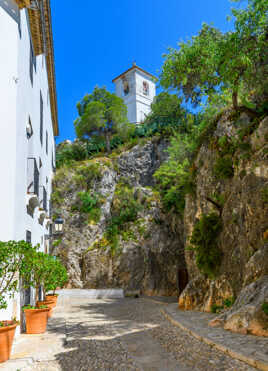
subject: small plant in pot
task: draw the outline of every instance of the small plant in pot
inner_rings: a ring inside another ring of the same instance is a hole
[[[50,270],[48,276],[47,274],[44,284],[44,288],[46,293],[46,300],[50,300],[53,301],[55,307],[57,303],[58,296],[55,292],[58,287],[63,288],[68,279],[67,271],[66,269],[58,259],[53,259],[53,263]],[[52,293],[48,293],[48,291],[52,291]]]
[[[31,255],[31,253],[37,249],[24,241],[20,241],[18,242],[14,241],[2,242],[0,241],[0,309],[6,309],[8,305],[8,299],[13,298],[16,292],[18,292],[19,277],[21,273],[26,273],[28,268],[25,262],[25,256]],[[0,321],[0,362],[3,362],[9,359],[16,328],[19,324],[14,317],[13,319]]]
[[[31,286],[35,288],[37,294],[40,286],[43,286],[46,275],[48,270],[50,266],[50,256],[42,252],[35,251],[31,256],[28,256],[27,264],[29,268],[27,272],[23,275],[24,282],[24,286],[27,287]],[[23,308],[25,316],[26,324],[26,334],[36,334],[45,333],[47,325],[47,320],[50,313],[51,316],[52,308],[52,302],[46,301],[37,301],[35,306],[26,306]]]

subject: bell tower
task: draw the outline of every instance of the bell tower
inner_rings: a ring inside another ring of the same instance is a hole
[[[115,89],[116,95],[122,98],[127,107],[128,113],[128,118],[131,123],[138,124],[142,123],[151,110],[151,103],[152,103],[156,93],[155,81],[155,77],[141,68],[136,65],[136,63],[133,63],[132,67],[127,70],[111,81],[115,84]]]

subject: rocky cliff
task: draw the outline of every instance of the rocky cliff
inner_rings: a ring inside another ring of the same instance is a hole
[[[54,180],[55,189],[53,199],[53,208],[56,216],[58,208],[65,221],[65,232],[62,241],[54,241],[55,251],[64,260],[69,272],[69,286],[77,288],[100,288],[115,287],[124,288],[126,293],[133,294],[143,293],[149,295],[177,295],[177,266],[184,263],[182,233],[177,232],[182,228],[182,223],[174,223],[173,228],[166,215],[162,213],[158,194],[153,189],[154,182],[153,173],[167,157],[165,150],[168,144],[165,140],[158,140],[139,145],[113,158],[101,157],[82,162],[71,168],[61,168],[57,173]],[[90,202],[97,204],[91,207]]]
[[[219,312],[219,316],[211,325],[224,327],[235,331],[267,336],[268,332],[267,312],[268,300],[268,119],[253,120],[243,114],[238,117],[226,111],[210,128],[204,137],[193,164],[195,172],[195,193],[186,196],[184,216],[175,215],[170,212],[164,212],[159,195],[155,190],[154,173],[167,158],[166,148],[168,144],[164,139],[150,140],[118,155],[113,155],[80,162],[72,167],[63,167],[56,172],[53,202],[54,214],[61,213],[65,220],[65,231],[62,241],[54,241],[55,252],[61,256],[68,268],[70,278],[69,287],[83,288],[123,287],[126,292],[153,295],[179,295],[179,307],[185,309]]]
[[[190,281],[179,300],[179,306],[183,309],[196,309],[204,311],[225,311],[212,325],[222,325],[227,329],[245,333],[248,332],[261,335],[268,334],[268,318],[263,309],[264,303],[268,301],[268,183],[268,118],[258,122],[252,122],[245,114],[235,119],[230,119],[230,114],[226,113],[216,124],[213,134],[203,142],[195,161],[196,173],[196,196],[187,195],[184,219],[185,245],[189,245],[194,227],[201,216],[216,213],[221,221],[221,230],[217,238],[217,244],[220,255],[220,263],[217,273],[213,279],[201,273],[197,266],[195,251],[186,248],[185,255]],[[218,177],[219,171],[227,176]],[[234,300],[232,308],[228,311]]]

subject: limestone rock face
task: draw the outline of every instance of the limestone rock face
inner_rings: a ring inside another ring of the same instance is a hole
[[[216,280],[211,281],[205,278],[200,275],[191,280],[179,298],[179,308],[185,310],[197,310],[201,311],[210,312],[213,305],[220,306],[223,301],[233,296],[233,290],[231,286],[227,277],[223,276]]]
[[[187,196],[184,217],[184,230],[186,246],[188,246],[194,226],[201,214],[207,214],[212,211],[220,214],[220,210],[209,200],[221,197],[221,217],[223,228],[218,240],[218,245],[222,255],[222,259],[218,275],[214,280],[201,276],[195,261],[195,252],[191,249],[186,249],[185,253],[186,263],[190,278],[190,281],[178,300],[180,308],[185,309],[209,311],[213,305],[223,306],[224,300],[233,298],[237,298],[231,310],[225,309],[224,320],[217,319],[216,323],[234,331],[248,332],[261,335],[268,335],[264,325],[265,315],[260,309],[261,301],[268,301],[267,286],[268,262],[267,232],[268,226],[268,206],[266,193],[268,189],[268,117],[261,121],[256,129],[247,137],[248,143],[246,148],[238,146],[235,153],[233,166],[234,176],[226,179],[217,179],[214,173],[214,168],[217,157],[221,155],[215,144],[221,136],[239,139],[239,130],[249,128],[252,124],[247,116],[243,114],[239,119],[232,123],[227,114],[218,121],[215,127],[214,133],[208,141],[203,143],[196,158],[195,165],[197,170],[196,185],[196,197]]]
[[[177,295],[177,271],[179,266],[184,264],[182,223],[173,223],[162,213],[160,200],[154,193],[151,187],[154,183],[153,174],[167,156],[165,151],[168,145],[167,141],[161,140],[157,142],[149,141],[144,146],[139,145],[126,152],[122,153],[116,160],[116,164],[100,158],[96,160],[101,170],[101,177],[90,186],[104,201],[101,207],[101,215],[99,221],[95,223],[88,223],[85,217],[80,213],[71,209],[77,204],[77,194],[86,188],[73,184],[77,176],[77,169],[70,169],[59,181],[56,176],[56,186],[64,197],[61,207],[65,221],[65,230],[63,239],[57,251],[67,266],[69,277],[68,288],[124,288],[126,292],[136,292],[149,295]],[[108,225],[111,219],[112,206],[116,199],[115,191],[118,184],[123,181],[128,182],[133,190],[134,197],[142,206],[137,215],[137,220],[129,224],[128,229],[129,238],[119,238],[117,251],[113,252],[109,244],[101,247],[97,245],[99,241],[103,242]]]
[[[267,275],[245,287],[241,291],[233,307],[227,312],[214,319],[210,324],[212,326],[223,326],[227,330],[244,334],[253,334],[259,336],[268,336],[268,316],[262,308],[264,302],[268,303],[268,275]]]
[[[86,161],[81,165],[66,170],[62,177],[56,176],[56,189],[60,189],[60,209],[65,222],[65,233],[56,253],[61,256],[68,269],[70,279],[68,287],[81,288],[124,288],[126,292],[153,295],[177,295],[179,286],[179,307],[184,310],[211,311],[212,307],[225,311],[211,324],[223,326],[233,331],[267,336],[267,316],[261,307],[268,299],[268,242],[268,117],[264,118],[261,122],[253,121],[243,113],[238,118],[226,111],[211,129],[198,151],[193,167],[196,171],[195,184],[195,195],[187,195],[183,218],[163,212],[160,199],[154,188],[155,183],[153,174],[167,157],[166,149],[168,144],[164,139],[150,140],[145,144],[136,146],[112,159],[105,157]],[[221,255],[221,259],[218,271],[213,279],[201,273],[197,266],[194,249],[189,249],[192,232],[201,215],[216,212],[220,217],[223,226],[217,242]],[[118,238],[116,251],[112,245],[111,240],[107,242],[107,234],[114,211],[118,204],[118,185],[128,182],[134,201],[140,205],[135,216],[136,220],[131,220]],[[90,191],[97,195],[101,201],[99,220],[90,223],[86,215],[77,211],[76,206],[79,192],[88,191],[88,184],[80,184],[79,167],[89,167],[89,174],[94,163],[98,163],[100,174],[91,180]],[[220,144],[226,140],[232,143],[232,171],[232,176],[220,178],[215,173],[216,162],[225,155]],[[180,279],[180,271],[186,271],[183,280],[187,284],[181,294]]]
[[[134,147],[131,151],[124,153],[118,158],[118,164],[119,172],[120,176],[125,177],[134,185],[147,186],[151,186],[155,184],[153,176],[154,173],[159,167],[167,158],[168,156],[165,151],[168,146],[168,142],[164,140],[159,141],[161,142],[156,142],[150,141],[143,146],[138,146]]]

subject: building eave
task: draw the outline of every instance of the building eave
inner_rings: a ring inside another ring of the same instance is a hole
[[[157,78],[153,75],[149,73],[143,69],[137,66],[138,65],[133,65],[133,66],[112,80],[113,83],[117,80],[121,78],[129,72],[135,69],[136,69],[141,72],[148,76],[149,77],[153,79],[155,79]]]
[[[28,8],[29,19],[32,38],[34,51],[36,56],[43,54],[46,56],[46,61],[50,98],[50,102],[53,127],[53,131],[55,136],[59,135],[58,115],[55,70],[53,39],[51,19],[51,15],[50,0],[15,0],[21,10],[23,8]]]

